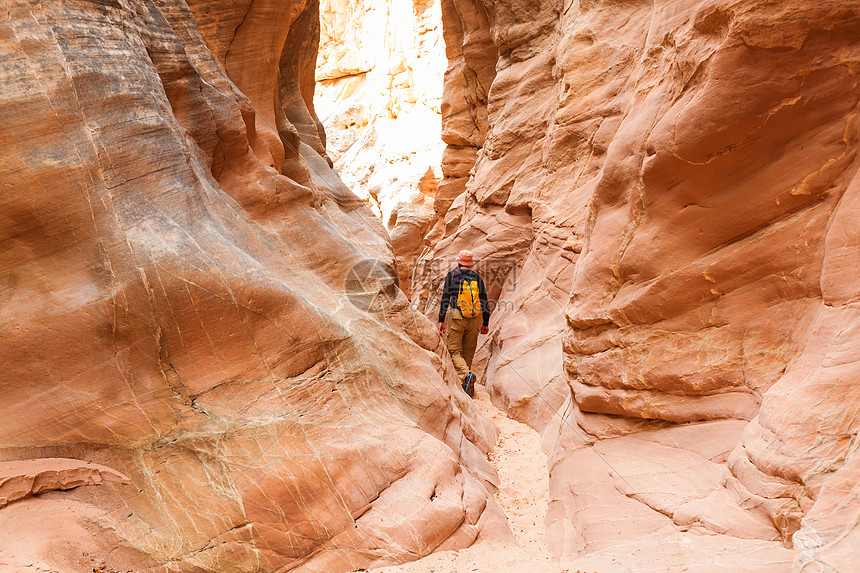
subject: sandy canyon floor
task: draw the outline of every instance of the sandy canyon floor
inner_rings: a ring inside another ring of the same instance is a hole
[[[376,570],[382,573],[426,573],[502,571],[509,572],[527,571],[531,573],[556,573],[564,570],[549,554],[545,536],[545,519],[548,501],[548,475],[545,455],[540,448],[540,435],[526,425],[510,419],[492,404],[483,385],[477,385],[475,399],[482,414],[492,419],[499,429],[499,437],[491,459],[499,473],[500,489],[496,496],[508,518],[511,529],[519,544],[479,543],[463,550],[435,553],[418,561]]]

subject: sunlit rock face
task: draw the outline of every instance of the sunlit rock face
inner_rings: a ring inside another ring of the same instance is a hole
[[[856,128],[860,17],[854,2],[548,2],[487,1],[485,30],[499,52],[487,100],[487,132],[461,200],[449,209],[448,223],[413,290],[430,316],[436,308],[442,273],[434,268],[469,246],[494,277],[491,295],[500,300],[478,358],[494,402],[542,431],[551,462],[551,506],[548,524],[553,550],[584,571],[615,565],[647,568],[655,563],[692,570],[818,571],[856,569],[852,549],[858,541],[857,431],[860,420],[860,331],[860,218]],[[443,4],[445,23],[475,11],[474,1]],[[456,87],[445,95],[466,110],[473,102]],[[448,43],[449,58],[456,62],[462,42]]]
[[[434,550],[466,546],[477,539],[505,537],[508,531],[491,495],[495,474],[486,457],[495,433],[460,390],[432,323],[412,311],[395,284],[394,258],[384,228],[330,168],[312,99],[320,20],[316,3],[297,0],[222,2],[159,0],[12,2],[5,3],[1,24],[0,150],[0,421],[0,569],[20,571],[128,571],[345,571],[417,558]]]
[[[409,295],[414,263],[424,248],[423,239],[435,222],[434,201],[440,183],[443,143],[440,139],[443,75],[446,65],[439,1],[426,0],[410,2],[357,0],[324,0],[321,4],[321,38],[316,70],[317,81],[315,103],[327,135],[327,150],[341,179],[380,217],[390,236],[395,253],[402,289]]]

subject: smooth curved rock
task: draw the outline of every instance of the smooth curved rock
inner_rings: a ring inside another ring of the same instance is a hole
[[[527,3],[509,0],[486,3],[486,28],[500,54],[487,101],[487,131],[463,194],[454,200],[413,292],[429,317],[436,310],[444,265],[460,248],[472,248],[488,273],[502,270],[491,294],[499,303],[477,361],[495,403],[542,432],[551,463],[550,541],[564,558],[594,554],[575,567],[595,568],[632,550],[658,564],[668,557],[658,546],[669,535],[684,567],[700,564],[715,535],[749,555],[751,570],[787,571],[793,548],[795,571],[846,567],[856,530],[856,491],[850,486],[857,433],[856,369],[858,283],[857,134],[860,13],[853,3],[729,1]],[[474,3],[456,0],[445,7],[446,38],[456,37],[457,17]],[[470,102],[455,85],[445,94],[464,110]],[[457,40],[448,43],[452,65],[459,61]],[[452,117],[449,128],[462,134],[460,121]],[[448,164],[464,172],[453,156]]]
[[[412,310],[395,284],[394,257],[383,227],[329,167],[312,101],[319,20],[316,3],[299,0],[263,0],[234,3],[172,0],[30,2],[15,0],[0,10],[3,89],[0,98],[0,189],[0,364],[0,460],[67,457],[108,466],[128,476],[132,482],[43,494],[0,509],[4,562],[61,570],[79,570],[94,558],[122,571],[342,571],[415,559],[440,547],[463,547],[478,539],[510,536],[492,495],[495,472],[485,456],[494,442],[494,430],[460,390],[433,325]]]

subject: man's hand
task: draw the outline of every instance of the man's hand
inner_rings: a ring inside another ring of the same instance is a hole
[[[446,328],[445,327],[445,323],[443,322],[439,322],[439,326],[438,327],[440,335],[443,336],[445,335]]]
[[[488,326],[482,326],[480,330],[480,334],[488,334],[489,330]]]

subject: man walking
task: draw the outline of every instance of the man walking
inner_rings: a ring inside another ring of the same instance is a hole
[[[490,311],[485,286],[480,276],[470,268],[474,265],[472,252],[463,249],[457,256],[458,268],[451,271],[446,276],[439,314],[439,332],[444,337],[446,332],[445,319],[450,307],[451,312],[448,323],[446,344],[462,386],[469,396],[473,395],[476,377],[470,370],[477,344],[478,334],[487,334]]]

